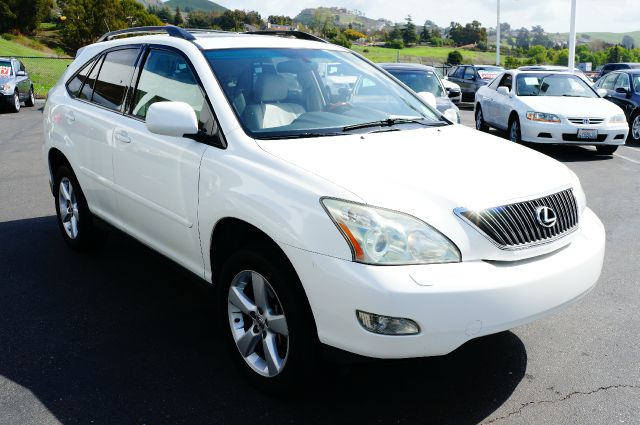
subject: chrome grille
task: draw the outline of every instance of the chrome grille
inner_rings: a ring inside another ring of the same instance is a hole
[[[556,240],[570,233],[578,227],[578,210],[576,201],[571,188],[551,195],[536,199],[475,211],[459,208],[455,212],[475,227],[501,249],[515,250],[546,243]],[[540,223],[538,210],[544,206],[554,211],[557,221],[550,227],[545,227]]]
[[[602,118],[589,118],[586,117],[582,118],[568,118],[569,121],[574,124],[579,125],[598,125],[603,123],[604,119]]]

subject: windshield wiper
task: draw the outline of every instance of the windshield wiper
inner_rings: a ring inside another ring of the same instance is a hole
[[[425,119],[422,117],[390,117],[386,119],[374,121],[351,125],[346,126],[341,129],[345,132],[353,130],[375,127],[391,127],[395,125],[402,124],[408,124],[413,123],[422,125],[427,126],[443,126],[448,124],[444,122],[425,122]]]
[[[302,132],[304,133],[284,134],[268,136],[260,137],[262,136],[256,136],[256,139],[261,140],[267,140],[290,139],[308,138],[325,137],[342,135],[342,133],[336,132]]]

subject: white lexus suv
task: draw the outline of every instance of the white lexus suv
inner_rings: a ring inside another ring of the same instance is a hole
[[[82,49],[49,95],[44,111],[45,151],[61,234],[72,249],[90,249],[100,238],[102,221],[129,234],[219,288],[220,318],[236,362],[251,380],[266,388],[285,388],[315,370],[321,346],[375,358],[404,358],[447,354],[472,338],[503,331],[545,316],[585,295],[597,283],[603,262],[605,235],[603,225],[588,207],[578,178],[566,166],[534,151],[450,122],[405,86],[354,52],[295,31],[290,37],[216,32],[190,32],[172,26],[117,31]],[[327,64],[337,64],[345,84],[327,76]]]

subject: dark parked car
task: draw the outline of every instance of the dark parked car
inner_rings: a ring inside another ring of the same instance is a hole
[[[600,80],[602,77],[613,71],[628,69],[640,69],[640,63],[610,63],[603,66],[600,73],[596,79],[596,81]]]
[[[611,72],[596,82],[595,87],[607,90],[607,95],[604,97],[622,108],[626,116],[629,123],[630,130],[628,140],[636,143],[640,143],[640,68]]]
[[[419,64],[403,63],[381,63],[380,66],[417,93],[424,92],[432,93],[436,99],[436,106],[439,112],[443,114],[450,110],[447,114],[449,118],[457,117],[454,122],[460,123],[460,116],[458,107],[451,100],[448,93],[436,71],[433,67]]]
[[[496,77],[504,72],[504,68],[490,65],[459,65],[452,69],[448,75],[448,80],[458,84],[461,88],[462,94],[462,101],[471,102],[475,99],[475,94],[479,87],[486,85]]]
[[[0,101],[5,105],[13,112],[19,112],[21,106],[21,102],[24,102],[25,106],[34,106],[35,100],[32,81],[30,79],[22,62],[14,58],[0,58]]]

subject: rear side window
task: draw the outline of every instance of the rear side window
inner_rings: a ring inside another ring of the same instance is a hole
[[[106,54],[95,83],[92,98],[92,102],[112,110],[120,110],[123,104],[126,91],[130,83],[134,67],[139,52],[138,48],[112,51]]]
[[[104,57],[100,57],[95,65],[89,74],[84,81],[84,83],[81,89],[77,95],[78,98],[90,101],[94,90],[95,84],[97,77],[99,71]]]
[[[475,75],[475,71],[473,67],[466,67],[464,74],[464,79],[473,79]]]

